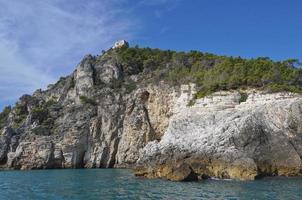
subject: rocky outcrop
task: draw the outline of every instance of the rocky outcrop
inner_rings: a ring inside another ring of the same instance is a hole
[[[170,124],[165,134],[160,142],[155,141],[150,143],[142,150],[136,171],[137,175],[149,177],[160,177],[173,180],[201,179],[207,177],[228,178],[244,180],[252,180],[260,176],[273,175],[290,176],[299,175],[301,171],[301,141],[302,137],[301,126],[302,99],[299,95],[281,93],[275,94],[262,94],[258,92],[253,93],[249,92],[247,101],[240,103],[240,94],[237,92],[220,92],[208,97],[198,100],[194,106],[186,108],[171,118]]]
[[[144,103],[148,100],[150,94],[146,91],[142,91],[138,90],[137,97],[134,102],[131,102],[127,107],[125,115],[125,119],[123,125],[123,134],[120,141],[118,148],[117,159],[117,166],[130,165],[134,165],[138,158],[138,151],[136,150],[143,148],[146,144],[154,139],[154,131],[149,121],[148,111],[145,107]]]
[[[255,90],[219,92],[200,99],[194,99],[197,89],[195,84],[169,84],[163,77],[159,80],[153,79],[154,73],[162,77],[176,61],[171,57],[173,63],[168,63],[159,70],[152,70],[154,62],[147,59],[138,64],[121,60],[121,54],[126,58],[130,55],[135,55],[137,48],[124,52],[119,52],[128,48],[128,43],[121,42],[100,56],[86,56],[78,65],[75,71],[70,75],[61,79],[44,91],[38,90],[32,95],[23,95],[15,106],[0,117],[0,168],[5,169],[83,168],[134,168],[136,175],[152,178],[158,177],[176,181],[196,180],[211,177],[249,180],[268,175],[277,175],[292,176],[301,174],[302,142],[302,97],[292,93],[280,93],[270,94]],[[168,51],[162,56],[172,56]],[[150,66],[146,69],[139,65]],[[144,49],[145,53],[151,50]]]
[[[73,100],[64,100],[65,106],[59,106],[57,101],[51,100],[53,105],[45,108],[45,113],[42,113],[44,120],[33,121],[33,114],[31,110],[27,111],[28,114],[26,122],[18,129],[19,135],[11,128],[4,129],[0,138],[1,144],[1,160],[2,168],[27,169],[56,168],[78,168],[85,167],[90,168],[99,167],[134,167],[138,157],[139,149],[143,148],[147,143],[161,137],[164,129],[168,122],[169,115],[165,112],[158,116],[154,116],[158,108],[150,105],[156,104],[170,110],[168,102],[163,102],[161,95],[156,93],[161,89],[141,88],[128,95],[123,96],[118,94],[110,93],[106,87],[103,92],[107,92],[106,95],[100,96],[92,100],[90,89],[84,89],[87,85],[80,90],[89,96],[86,97],[95,102],[82,102],[77,94]],[[53,120],[51,127],[46,127],[48,117]],[[41,101],[42,107],[47,103],[36,97],[29,97],[36,99],[37,102]],[[27,109],[29,103],[21,101],[23,106]],[[154,121],[154,118],[164,119],[164,121]],[[57,96],[50,93],[49,96]],[[153,125],[157,129],[155,132]],[[75,86],[74,90],[79,89]],[[71,98],[70,95],[65,98]],[[151,123],[150,116],[153,120]]]
[[[32,96],[28,95],[23,96],[12,110],[6,125],[1,131],[0,138],[0,168],[21,169],[68,168],[83,168],[134,167],[139,155],[139,149],[143,148],[148,142],[161,138],[169,122],[172,99],[175,89],[166,84],[154,85],[139,85],[138,78],[126,77],[123,71],[126,71],[120,63],[114,50],[111,49],[103,55],[98,57],[86,55],[71,75],[60,79],[55,85],[50,85],[46,91],[37,90]],[[128,92],[126,87],[130,84],[135,84],[136,89]],[[118,49],[126,45],[121,43]],[[136,71],[128,67],[128,71]],[[159,106],[163,108],[158,110]]]
[[[7,157],[8,152],[16,149],[16,140],[17,140],[15,132],[10,128],[4,128],[0,136],[0,162],[1,164],[6,163],[8,158]]]
[[[87,55],[81,62],[76,69],[74,79],[76,80],[75,83],[76,93],[79,95],[86,95],[85,92],[94,85],[94,70],[92,65],[94,61],[94,59],[91,55]]]

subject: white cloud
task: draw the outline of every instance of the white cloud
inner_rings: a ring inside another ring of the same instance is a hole
[[[132,39],[134,27],[138,22],[131,17],[127,11],[120,6],[122,1],[98,0],[92,0],[88,1],[84,0],[42,0],[0,0],[0,101],[10,101],[14,100],[25,93],[30,93],[39,88],[43,87],[57,79],[59,74],[68,74],[73,68],[75,63],[85,54],[99,52],[103,49],[107,48],[117,39]]]
[[[0,39],[0,62],[1,60],[0,69],[0,101],[8,101],[17,98],[21,93],[25,93],[41,87],[48,83],[53,81],[52,78],[44,74],[41,70],[36,68],[22,58],[17,58],[18,54],[18,49],[17,45]]]

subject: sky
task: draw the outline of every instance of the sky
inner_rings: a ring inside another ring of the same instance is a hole
[[[22,0],[0,0],[0,111],[6,105],[13,105],[22,94],[32,94],[35,90],[40,88],[45,89],[48,84],[55,83],[60,77],[70,74],[83,57],[88,54],[98,55],[103,50],[110,48],[116,40],[125,39],[129,42],[131,46],[138,45],[144,47],[150,47],[182,51],[197,50],[223,55],[251,58],[256,57],[269,57],[275,60],[282,60],[290,58],[296,58],[302,61],[302,0],[296,0],[159,0]]]

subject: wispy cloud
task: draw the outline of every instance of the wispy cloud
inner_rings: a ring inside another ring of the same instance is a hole
[[[180,1],[178,0],[141,0],[140,3],[140,4],[152,6],[156,6],[160,5],[169,4],[171,5],[174,4],[174,3]]]
[[[131,39],[134,33],[133,30],[137,22],[121,6],[122,1],[112,0],[92,0],[88,1],[84,0],[20,0],[9,1],[5,0],[0,0],[0,103],[6,101],[12,101],[24,93],[30,93],[37,89],[55,81],[59,75],[69,73],[72,69],[74,64],[85,54],[99,52],[103,49],[108,48],[116,39],[120,38]]]
[[[155,17],[160,18],[162,17],[164,13],[174,10],[179,4],[179,3],[184,0],[141,0],[139,4],[139,5],[144,6],[149,6],[154,7],[154,13]]]
[[[96,54],[100,53],[102,49],[107,49],[118,39],[124,39],[128,40],[137,39],[141,30],[147,26],[141,21],[142,17],[138,16],[134,16],[137,10],[148,8],[152,8],[150,12],[154,12],[154,17],[160,18],[167,12],[175,8],[181,0],[138,0],[136,1],[128,0],[23,0],[0,0],[0,111],[4,103],[12,103],[16,100],[23,94],[30,93],[39,88],[45,88],[48,84],[53,83],[61,76],[69,74],[84,55],[90,53]],[[165,26],[160,32],[162,33],[166,31],[168,27]]]

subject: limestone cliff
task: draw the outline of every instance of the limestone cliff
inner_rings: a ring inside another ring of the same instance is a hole
[[[165,77],[171,77],[171,71],[175,65],[192,65],[191,56],[186,60],[177,58],[170,52],[163,52],[163,63],[155,63],[156,57],[150,49],[145,50],[151,54],[151,60],[141,55],[144,60],[134,60],[121,59],[120,50],[128,47],[128,42],[122,41],[100,56],[86,55],[72,74],[59,80],[56,84],[50,85],[46,91],[38,90],[32,95],[23,95],[15,106],[2,113],[0,117],[0,168],[7,169],[83,168],[108,168],[113,167],[134,168],[137,176],[158,177],[174,180],[194,180],[208,177],[229,178],[248,180],[267,175],[299,175],[301,171],[302,141],[302,96],[288,92],[268,93],[260,89],[239,89],[214,93],[203,98],[196,99],[199,88],[190,78],[184,83],[169,82]],[[205,55],[205,59],[199,62],[202,69],[210,69],[221,62],[220,58],[212,59]],[[131,59],[137,56],[130,50]],[[155,64],[161,67],[154,68]]]
[[[302,117],[302,99],[300,95],[289,93],[264,94],[259,91],[247,91],[248,99],[244,102],[240,102],[240,93],[236,92],[217,92],[210,96],[197,100],[196,104],[191,107],[187,107],[172,117],[168,128],[161,141],[154,141],[149,143],[140,153],[139,165],[136,170],[136,174],[148,177],[161,177],[173,180],[187,180],[201,179],[207,177],[228,178],[244,180],[252,180],[258,177],[270,175],[292,176],[301,174],[302,140],[302,131],[301,127]]]
[[[25,95],[20,98],[15,107],[11,109],[4,127],[0,128],[0,168],[23,169],[70,168],[131,167],[135,165],[139,155],[139,149],[143,148],[148,142],[160,139],[168,125],[168,121],[171,114],[170,101],[172,97],[168,96],[178,87],[171,87],[164,83],[150,84],[144,84],[139,79],[143,77],[134,73],[127,74],[127,70],[133,70],[124,67],[118,59],[117,51],[128,43],[120,42],[103,55],[95,57],[90,55],[85,56],[71,75],[61,79],[54,85],[50,85],[46,91],[38,90],[32,95]]]

